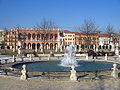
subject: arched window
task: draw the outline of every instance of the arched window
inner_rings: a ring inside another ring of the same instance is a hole
[[[32,49],[35,49],[35,43],[32,44]]]
[[[31,43],[28,43],[28,49],[31,49]]]
[[[53,39],[53,34],[50,34],[50,39]]]
[[[108,49],[108,46],[106,46],[106,49]]]
[[[9,45],[8,47],[7,45],[7,49],[10,49]]]
[[[33,32],[32,37],[34,40],[36,35],[34,33]]]
[[[57,49],[58,44],[56,43],[55,42],[54,48]]]
[[[53,44],[51,42],[50,46],[50,50],[53,50]]]
[[[57,38],[57,34],[54,35],[56,41]]]
[[[100,44],[99,49],[101,49],[101,45]]]
[[[46,50],[50,49],[49,48],[49,44],[47,42],[46,44]]]
[[[26,46],[26,43],[24,43],[23,47],[25,50]]]
[[[46,34],[45,39],[48,40],[49,36],[49,34]]]
[[[111,49],[112,47],[110,44],[109,48]]]
[[[37,40],[41,39],[40,38],[40,34],[37,34]]]
[[[93,49],[93,45],[90,45],[90,49]]]
[[[77,50],[79,50],[79,45],[77,45]]]
[[[40,45],[41,44],[37,43],[37,49],[40,49]]]
[[[81,48],[84,49],[85,48],[84,45],[81,45]]]
[[[31,34],[29,32],[28,37],[29,41],[31,38]]]
[[[41,39],[44,40],[44,34],[41,34]]]
[[[102,48],[105,49],[105,46],[103,44]]]

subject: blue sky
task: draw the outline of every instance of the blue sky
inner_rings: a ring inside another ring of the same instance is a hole
[[[120,0],[0,0],[0,29],[7,28],[12,28],[19,24],[20,26],[29,28],[39,23],[43,20],[43,18],[54,21],[60,28],[74,31],[74,26],[79,26],[83,23],[84,19],[90,18],[94,20],[101,30],[102,29],[107,25],[109,24],[113,25],[116,29],[120,28]]]

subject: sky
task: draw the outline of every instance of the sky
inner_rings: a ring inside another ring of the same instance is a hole
[[[38,24],[45,18],[45,19],[54,21],[60,28],[60,29],[64,29],[68,30],[75,31],[75,27],[80,26],[83,24],[84,20],[89,18],[95,21],[100,30],[103,30],[108,24],[112,25],[115,29],[120,30],[120,0],[0,0],[0,29],[7,28],[13,28],[19,25],[22,27],[31,28]]]

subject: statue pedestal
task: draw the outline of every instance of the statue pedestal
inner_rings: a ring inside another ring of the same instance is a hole
[[[75,66],[71,66],[72,70],[70,70],[71,74],[70,76],[70,80],[75,81],[77,81],[76,71],[75,70]]]

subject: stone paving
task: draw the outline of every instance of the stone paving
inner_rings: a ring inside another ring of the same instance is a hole
[[[102,79],[94,80],[82,80],[79,82],[70,81],[66,81],[50,80],[40,80],[39,78],[35,78],[29,79],[26,81],[21,80],[17,77],[5,76],[0,76],[0,90],[120,90],[120,80],[119,78],[115,79],[104,79],[100,80]]]

